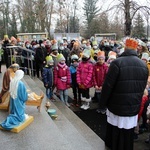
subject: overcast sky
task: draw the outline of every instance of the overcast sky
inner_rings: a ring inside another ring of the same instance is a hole
[[[102,5],[102,9],[101,12],[105,10],[106,10],[106,9],[118,4],[119,2],[120,4],[119,0],[99,0],[97,4],[98,7],[99,5],[100,9]],[[79,14],[79,18],[83,18],[82,19],[84,18],[84,13],[82,7],[83,9],[84,3],[83,5],[84,1],[85,0],[77,0],[78,2],[78,9],[77,13]],[[150,0],[133,0],[136,2],[140,5],[142,5],[150,7]],[[113,10],[111,13],[111,16],[114,12]]]

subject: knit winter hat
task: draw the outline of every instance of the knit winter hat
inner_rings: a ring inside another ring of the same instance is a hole
[[[138,41],[138,45],[140,45],[144,47],[146,46],[146,43],[140,40],[140,39],[136,40]]]
[[[51,45],[51,42],[48,40],[46,40],[46,45]]]
[[[98,45],[97,41],[92,41],[92,45],[95,46],[93,45]]]
[[[52,56],[48,55],[50,56],[46,56],[46,59],[45,57],[47,64],[52,63],[54,62]]]
[[[88,58],[91,56],[91,51],[88,49],[84,49],[83,53],[82,54],[82,58],[84,55],[87,59]]]
[[[101,51],[99,50],[94,50],[94,54],[99,54],[97,53]]]
[[[16,43],[17,39],[16,38],[12,36],[11,38],[11,42],[15,41]]]
[[[125,49],[128,49],[137,50],[138,42],[136,40],[132,38],[128,38],[127,40],[126,38],[125,45]]]
[[[63,55],[62,54],[58,54],[57,59],[58,62],[61,62],[63,59],[65,62],[65,59]]]
[[[27,41],[26,40],[25,45],[30,44],[30,43],[31,42]]]
[[[85,40],[81,42],[83,43],[81,44],[86,44],[88,42]]]
[[[71,62],[73,63],[74,62],[78,62],[79,58],[76,54],[75,54],[71,56]]]
[[[19,38],[17,38],[17,42],[21,42],[21,39]]]
[[[57,42],[54,38],[54,40],[51,40],[51,44],[53,45],[57,44]]]
[[[111,51],[108,53],[108,57],[110,58],[107,59],[116,59],[116,54],[117,56],[116,52]]]
[[[141,54],[143,55],[142,56],[141,59],[144,60],[148,61],[149,59],[149,54],[145,52]]]
[[[57,44],[53,44],[55,45],[52,45],[52,51],[58,50],[58,48]]]
[[[4,38],[8,38],[8,35],[4,35]]]
[[[71,56],[71,60],[78,60],[80,58],[75,54]]]
[[[99,59],[101,58],[105,59],[105,52],[103,51],[99,51],[97,55],[98,60]]]

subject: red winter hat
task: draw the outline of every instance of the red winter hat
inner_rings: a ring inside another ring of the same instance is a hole
[[[30,44],[30,43],[31,42],[27,41],[26,40],[25,45]]]

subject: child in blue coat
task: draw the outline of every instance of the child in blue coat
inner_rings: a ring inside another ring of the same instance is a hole
[[[46,57],[46,64],[44,68],[43,69],[42,77],[44,85],[44,86],[46,89],[46,94],[47,98],[51,100],[51,101],[55,101],[53,97],[53,82],[54,78],[53,71],[53,66],[54,62],[51,56],[50,55]]]
[[[78,85],[76,79],[76,70],[78,66],[78,59],[79,59],[77,55],[76,56],[75,54],[71,56],[71,64],[70,68],[71,78],[72,87],[74,99],[74,103],[73,104],[78,107],[81,103],[81,93]]]

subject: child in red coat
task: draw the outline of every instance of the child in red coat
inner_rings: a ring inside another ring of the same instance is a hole
[[[141,118],[143,111],[145,103],[148,101],[148,90],[146,89],[145,88],[144,93],[142,98],[140,110],[138,114],[138,122],[136,128],[135,126],[134,135],[134,140],[138,139],[139,129],[139,122]]]
[[[71,80],[70,71],[68,66],[66,65],[64,56],[61,54],[60,53],[57,57],[58,64],[57,65],[55,68],[54,73],[54,82],[57,89],[59,90],[60,96],[61,101],[65,103],[69,108],[70,106],[68,102],[68,88],[70,88]]]
[[[99,53],[98,51],[97,58],[97,62],[94,66],[93,73],[93,80],[96,94],[96,98],[98,102],[100,102],[100,98],[102,87],[103,84],[108,70],[108,66],[105,62],[105,53],[104,51],[100,51]],[[97,109],[97,112],[100,113],[105,113],[106,110],[103,110]]]
[[[145,88],[144,93],[142,99],[140,110],[138,114],[138,121],[139,121],[141,117],[143,112],[144,106],[148,99],[148,90],[146,89]]]

